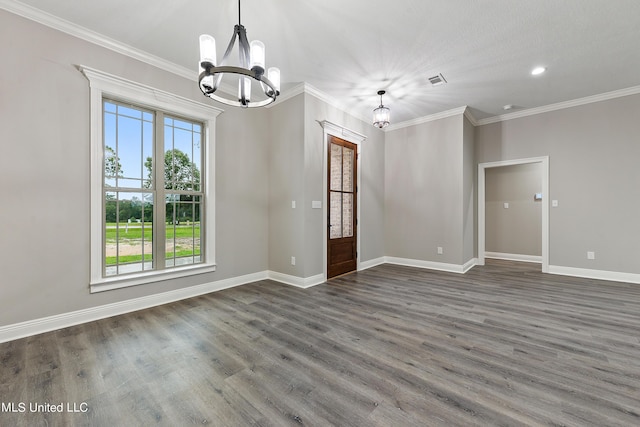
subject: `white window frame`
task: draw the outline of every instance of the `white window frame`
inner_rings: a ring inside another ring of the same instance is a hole
[[[84,66],[78,66],[79,70],[86,76],[90,84],[91,179],[90,188],[91,195],[90,224],[90,291],[93,293],[215,271],[215,171],[215,119],[223,111],[217,108],[94,69]],[[205,149],[205,157],[203,161],[204,183],[204,217],[206,230],[203,243],[204,251],[204,258],[201,263],[160,270],[154,270],[112,277],[103,277],[103,249],[104,245],[103,220],[103,102],[103,98],[113,98],[148,108],[160,110],[201,121],[204,125],[202,137]]]

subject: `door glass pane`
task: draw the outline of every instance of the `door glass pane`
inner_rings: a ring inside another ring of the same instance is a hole
[[[353,237],[353,193],[343,193],[342,206],[342,227],[343,237]]]
[[[353,192],[353,150],[349,148],[343,147],[343,164],[342,171],[343,179],[343,186],[342,190],[344,191]]]
[[[331,148],[330,153],[331,158],[330,159],[331,170],[330,171],[330,190],[338,191],[342,191],[342,146],[334,144],[330,144]]]
[[[330,192],[330,220],[329,235],[330,239],[341,238],[342,236],[342,193],[336,192]]]

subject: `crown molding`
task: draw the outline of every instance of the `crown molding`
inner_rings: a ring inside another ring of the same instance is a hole
[[[476,126],[478,126],[510,120],[559,110],[579,106],[603,101],[623,97],[640,93],[640,86],[634,86],[629,88],[613,91],[595,95],[562,102],[524,110],[478,120]]]
[[[478,126],[478,121],[473,115],[468,107],[468,105],[464,111],[464,115],[470,122],[473,126]]]
[[[86,41],[100,46],[174,74],[189,79],[194,79],[197,72],[166,60],[93,31],[25,4],[18,1],[0,0],[0,8],[4,9],[12,13]]]
[[[400,129],[425,123],[450,117],[458,115],[465,115],[475,126],[476,121],[468,110],[467,106],[464,106],[453,109],[411,120],[390,125],[383,129],[387,132]]]
[[[307,82],[303,83],[305,93],[309,94],[319,99],[329,105],[366,123],[371,123],[371,118],[360,115],[356,113],[352,110],[348,110],[345,105],[329,95],[321,91],[312,85]]]
[[[356,114],[352,111],[350,111],[341,103],[334,98],[310,84],[306,82],[301,82],[283,92],[274,103],[270,104],[265,108],[271,108],[296,96],[304,93],[313,96],[323,102],[353,117],[366,123],[369,123],[369,119]]]

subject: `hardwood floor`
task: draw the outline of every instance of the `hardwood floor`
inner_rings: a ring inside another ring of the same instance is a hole
[[[617,283],[541,274],[538,265],[488,260],[488,264],[461,275],[384,264],[305,290],[265,281],[0,345],[0,426],[77,425],[114,426],[152,425],[279,426],[289,425],[326,426],[509,425],[640,426],[640,285]],[[31,412],[30,405],[64,405],[63,412]]]

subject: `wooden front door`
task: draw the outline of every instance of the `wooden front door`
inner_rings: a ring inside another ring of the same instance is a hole
[[[356,270],[357,266],[357,221],[357,145],[335,137],[330,137],[328,160],[328,199],[329,210],[328,215],[327,252],[327,274],[329,278]]]

